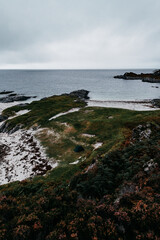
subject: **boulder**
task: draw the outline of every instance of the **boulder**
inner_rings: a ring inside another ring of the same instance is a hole
[[[84,149],[81,145],[77,145],[74,150],[74,152],[78,152],[76,153],[84,151]]]

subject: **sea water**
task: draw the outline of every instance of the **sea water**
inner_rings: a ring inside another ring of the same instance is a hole
[[[138,70],[132,69],[125,70],[0,70],[0,91],[7,90],[11,90],[17,93],[32,96],[37,96],[37,99],[54,95],[58,95],[64,93],[68,93],[75,90],[81,89],[85,89],[91,92],[89,94],[91,100],[116,100],[123,101],[142,100],[158,98],[160,97],[160,84],[156,83],[146,83],[139,80],[132,80],[114,79],[114,76],[117,75],[123,74],[127,71],[128,72],[132,71],[138,73],[144,72],[142,73],[152,72],[154,69],[140,69]]]

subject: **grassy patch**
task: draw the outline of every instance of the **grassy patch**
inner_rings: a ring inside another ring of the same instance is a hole
[[[143,112],[120,109],[108,108],[90,107],[86,107],[84,102],[79,101],[75,98],[63,95],[65,96],[55,96],[33,102],[25,107],[14,107],[4,110],[3,114],[10,116],[15,112],[26,108],[30,110],[30,112],[21,116],[8,120],[10,129],[18,124],[23,124],[24,127],[28,128],[32,126],[41,126],[42,130],[37,133],[37,137],[45,148],[46,152],[49,157],[59,161],[59,166],[50,173],[49,178],[57,179],[62,177],[67,179],[72,175],[70,171],[74,173],[79,170],[82,162],[82,160],[75,166],[69,164],[81,159],[85,160],[86,164],[90,164],[93,159],[97,159],[97,156],[104,156],[109,151],[117,150],[128,136],[129,137],[133,128],[139,124],[142,124],[148,122],[160,122],[160,111],[148,112]],[[81,107],[80,111],[64,115],[50,121],[49,119],[59,113],[64,112],[76,107]],[[84,152],[77,153],[73,152],[76,145],[80,145],[84,148]],[[97,143],[102,143],[102,146],[96,149],[93,147]]]

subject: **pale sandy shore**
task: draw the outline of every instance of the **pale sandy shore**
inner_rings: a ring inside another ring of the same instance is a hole
[[[14,102],[10,103],[0,103],[0,115],[4,109],[9,108],[16,105],[23,103],[21,102]]]
[[[160,110],[160,108],[153,108],[153,106],[150,101],[151,100],[139,101],[104,101],[92,100],[88,100],[87,103],[89,107],[99,107],[114,108],[118,108],[131,110],[142,111],[149,111]]]

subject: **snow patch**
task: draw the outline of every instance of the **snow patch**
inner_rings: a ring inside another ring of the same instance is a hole
[[[102,146],[104,144],[102,142],[98,142],[95,144],[93,144],[94,149],[96,149]]]
[[[95,135],[87,134],[82,134],[83,137],[87,137],[91,138],[95,137]]]
[[[80,108],[72,108],[74,109],[70,109],[69,111],[62,113],[60,113],[50,118],[49,121],[50,121],[64,115],[66,115],[70,113],[76,112],[80,110]]]
[[[0,133],[0,147],[5,146],[7,150],[1,157],[0,166],[0,185],[15,181],[20,181],[32,177],[36,175],[44,175],[47,171],[57,167],[58,163],[51,159],[47,157],[44,149],[38,140],[34,136],[35,132],[31,130],[19,130],[12,134],[4,133]]]
[[[12,119],[19,116],[23,115],[31,111],[29,110],[21,110],[17,112],[16,113],[14,116],[8,118],[8,119]]]
[[[74,161],[76,162],[68,163],[71,165],[75,165],[79,163],[79,160]]]

